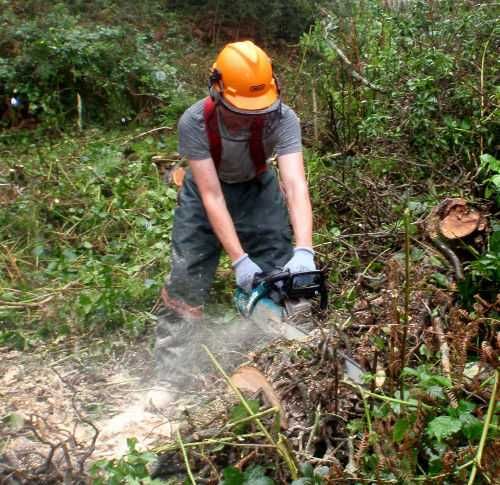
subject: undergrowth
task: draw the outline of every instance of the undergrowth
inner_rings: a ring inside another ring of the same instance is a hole
[[[308,408],[299,440],[306,448],[285,450],[288,445],[269,416],[262,420],[271,434],[272,447],[237,455],[225,444],[203,443],[202,453],[186,453],[198,465],[208,455],[220,461],[209,469],[224,485],[290,483],[297,485],[329,483],[485,483],[494,479],[498,432],[498,283],[500,279],[500,169],[496,144],[498,99],[493,2],[413,2],[401,11],[382,8],[381,2],[367,1],[334,3],[302,38],[300,50],[287,48],[276,64],[281,67],[290,102],[302,112],[308,177],[314,209],[315,227],[314,242],[319,264],[328,270],[332,304],[320,343],[290,353],[290,367],[303,373],[291,380],[289,392],[296,391],[297,381],[306,386]],[[174,163],[177,159],[174,125],[179,114],[200,92],[214,47],[201,44],[223,35],[222,24],[231,23],[230,10],[196,30],[154,1],[148,10],[138,4],[101,0],[92,11],[85,2],[59,2],[52,8],[44,2],[3,2],[0,54],[1,135],[0,164],[0,345],[25,351],[48,342],[58,342],[70,335],[79,338],[125,333],[132,339],[146,332],[168,267],[171,225],[178,192],[165,184],[152,155],[162,155]],[[425,217],[445,196],[465,197],[488,217],[484,233],[454,247],[466,271],[461,281],[445,257],[434,248],[425,233]],[[153,456],[138,450],[132,439],[126,457],[96,463],[91,472],[97,483],[156,483],[148,475]],[[337,346],[342,339],[352,342],[354,356],[367,368],[365,385],[353,388],[338,378]],[[227,262],[215,284],[219,300],[227,305],[233,286],[227,282]],[[254,416],[228,436],[241,444],[243,434],[256,431]],[[336,452],[324,459],[329,438],[338,440]],[[238,408],[239,420],[266,409],[257,407],[251,412]],[[357,404],[344,413],[338,404],[343,398]],[[270,444],[253,433],[248,446]],[[22,120],[33,119],[35,131],[23,131]],[[143,125],[152,124],[164,127],[151,135]],[[169,449],[182,461],[177,442]],[[276,19],[283,2],[274,2]],[[293,3],[307,15],[309,6]]]

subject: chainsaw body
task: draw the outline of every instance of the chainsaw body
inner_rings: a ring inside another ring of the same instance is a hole
[[[319,309],[326,309],[327,303],[327,293],[324,275],[321,271],[304,272],[292,274],[288,271],[256,275],[252,292],[249,294],[238,288],[234,297],[235,304],[240,313],[246,318],[250,319],[267,334],[271,333],[277,338],[285,338],[291,340],[302,341],[309,338],[308,332],[301,328],[305,320],[311,320],[311,307],[313,299],[320,298]],[[354,359],[345,353],[338,351],[337,355],[344,360],[344,375],[360,386],[363,382],[364,371]]]
[[[233,299],[238,310],[244,317],[249,318],[264,330],[289,339],[301,340],[309,336],[305,332],[299,329],[300,324],[311,318],[311,307],[313,299],[319,298],[321,310],[327,307],[327,293],[324,275],[321,271],[311,271],[292,274],[288,271],[277,271],[268,274],[260,273],[255,276],[252,293],[249,294],[238,288]]]

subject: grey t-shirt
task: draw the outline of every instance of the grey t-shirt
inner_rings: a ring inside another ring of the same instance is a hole
[[[248,130],[242,131],[237,134],[228,132],[219,116],[219,130],[221,137],[222,149],[221,160],[218,173],[221,180],[228,183],[235,183],[248,181],[255,177],[255,167],[250,155]],[[179,153],[183,156],[192,161],[207,159],[211,157],[207,132],[205,127],[204,114],[204,100],[200,100],[185,111],[178,123],[179,143]],[[300,122],[296,114],[289,106],[282,104],[281,115],[277,124],[270,130],[263,129],[263,145],[265,154],[268,159],[274,155],[279,156],[302,151]]]

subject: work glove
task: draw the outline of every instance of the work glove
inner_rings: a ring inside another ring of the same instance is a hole
[[[315,271],[316,267],[314,261],[314,252],[312,248],[306,247],[295,247],[294,250],[294,254],[292,258],[288,261],[284,267],[285,270],[289,270],[291,273],[295,273],[307,271]]]
[[[250,257],[246,253],[233,263],[233,268],[235,271],[236,283],[238,287],[239,287],[247,293],[251,293],[252,289],[252,284],[256,273],[261,273],[262,269],[250,259]]]

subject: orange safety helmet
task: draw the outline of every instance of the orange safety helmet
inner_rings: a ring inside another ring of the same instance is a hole
[[[244,112],[266,111],[270,108],[276,109],[275,103],[279,100],[279,88],[277,80],[273,74],[271,61],[265,52],[250,40],[228,44],[222,49],[213,65],[209,82],[210,94],[215,101],[228,101],[230,104],[229,108],[235,108],[239,111]]]

